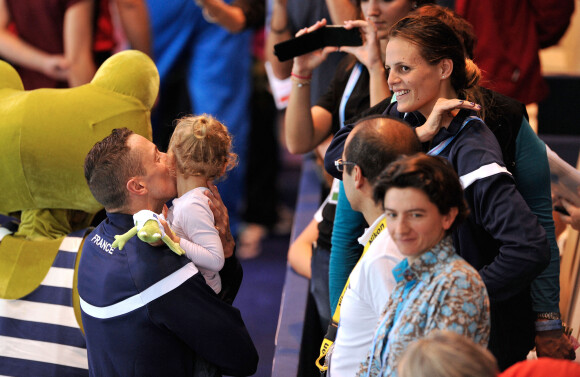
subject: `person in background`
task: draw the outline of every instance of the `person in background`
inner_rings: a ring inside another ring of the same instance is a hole
[[[567,360],[561,360],[543,357],[537,359],[521,361],[517,363],[498,375],[498,377],[542,377],[546,376],[557,377],[580,377],[580,364]]]
[[[388,230],[398,249],[406,258],[392,270],[397,285],[391,295],[376,329],[368,356],[361,364],[357,376],[395,376],[403,353],[411,343],[426,336],[434,330],[450,330],[462,335],[482,346],[487,346],[490,332],[489,300],[486,288],[479,273],[455,252],[451,234],[467,217],[469,210],[463,195],[460,181],[451,164],[441,157],[418,154],[394,161],[379,176],[374,186],[374,199],[383,203]]]
[[[279,43],[291,39],[301,30],[311,26],[321,19],[329,20],[331,24],[342,25],[347,20],[356,19],[358,14],[355,5],[349,0],[271,0],[271,12],[267,26],[266,43],[266,57],[276,78],[282,80],[291,77],[293,63],[292,59],[281,63],[274,53],[274,46]],[[311,106],[315,104],[317,100],[326,90],[332,78],[338,63],[345,54],[335,54],[327,59],[320,67],[314,71],[310,87],[311,95]]]
[[[359,258],[362,251],[356,241],[357,236],[361,235],[366,224],[363,218],[357,212],[352,210],[342,186],[339,186],[335,217],[332,232],[332,246],[329,270],[329,291],[331,306],[331,310],[335,310],[340,293],[344,287],[347,278]],[[393,2],[365,1],[360,3],[362,8],[367,8],[369,16],[367,20],[371,23],[376,23],[377,32],[375,37],[366,36],[368,48],[364,49],[345,50],[352,52],[358,51],[357,57],[365,57],[360,61],[373,62],[380,56],[380,61],[384,63],[384,48],[386,41],[385,32],[397,21],[402,17],[424,5],[433,1],[399,1]],[[381,100],[382,82],[374,79],[369,87],[370,101],[369,105],[372,106]],[[346,109],[341,119],[341,128],[353,114],[347,114]],[[356,96],[351,96],[350,101],[358,100]],[[371,48],[373,44],[369,42],[375,39],[375,48]],[[384,96],[390,97],[390,90],[388,90]],[[367,31],[372,28],[366,27]]]
[[[93,0],[75,0],[52,2],[37,2],[26,0],[0,0],[0,57],[12,63],[17,68],[26,90],[41,88],[59,88],[74,87],[87,83],[93,78],[96,68],[93,58],[93,31],[92,26]]]
[[[223,199],[230,212],[232,232],[236,237],[240,230],[242,205],[245,195],[249,133],[251,128],[252,60],[252,52],[251,47],[253,32],[247,28],[240,32],[234,34],[210,18],[209,22],[204,16],[204,2],[201,7],[192,0],[147,0],[152,30],[153,57],[160,74],[161,84],[158,104],[152,113],[153,141],[161,149],[166,148],[174,128],[173,121],[185,114],[209,114],[225,124],[233,136],[233,150],[239,157],[240,165],[228,175],[228,179],[218,184]],[[250,20],[246,18],[246,25],[250,25]]]
[[[247,29],[255,29],[253,45],[253,56],[254,60],[252,69],[253,85],[251,100],[251,124],[248,139],[248,147],[246,185],[246,195],[242,212],[242,222],[237,240],[236,254],[241,259],[248,259],[256,257],[261,254],[261,242],[270,231],[281,233],[289,232],[289,217],[285,209],[279,202],[278,175],[280,168],[279,143],[276,124],[276,110],[271,88],[269,88],[265,68],[265,55],[264,51],[265,37],[264,23],[266,16],[266,2],[262,0],[242,0],[234,1],[230,4],[221,0],[198,0],[198,5],[203,8],[203,13],[206,20],[216,23],[232,33],[237,33]]]
[[[559,269],[560,263],[559,252],[552,213],[550,173],[545,143],[534,132],[528,120],[526,109],[521,102],[486,88],[480,87],[488,110],[484,120],[499,142],[507,169],[513,174],[518,190],[544,229],[550,246],[551,256],[549,266],[537,276],[531,284],[532,308],[535,313],[537,327],[535,341],[537,355],[557,358],[575,358],[571,344],[558,324],[560,317],[559,306],[560,298]],[[465,47],[466,57],[473,60],[476,39],[472,26],[464,19],[449,9],[435,5],[427,5],[418,9],[417,14],[437,17],[453,28]],[[541,329],[546,325],[555,326],[550,330]]]
[[[391,271],[405,257],[399,251],[386,229],[387,221],[381,202],[373,198],[373,186],[384,168],[400,156],[413,154],[420,151],[420,144],[412,128],[398,119],[379,116],[361,119],[346,141],[343,157],[336,162],[343,174],[344,189],[353,210],[361,212],[369,226],[358,240],[364,248],[363,255],[351,273],[333,317],[333,325],[338,326],[337,332],[332,351],[328,353],[329,376],[353,376],[358,369],[360,362],[366,355],[373,340],[376,325],[396,283]]]
[[[518,189],[539,218],[550,237],[550,267],[542,272],[532,283],[531,290],[533,307],[524,320],[516,320],[513,325],[504,326],[505,331],[495,330],[493,324],[490,346],[503,369],[518,360],[506,361],[517,353],[522,360],[533,345],[532,319],[536,319],[536,344],[539,355],[564,358],[574,357],[573,350],[567,337],[563,334],[558,312],[559,292],[558,276],[559,260],[557,248],[553,234],[554,228],[551,213],[549,182],[549,171],[544,145],[531,130],[524,117],[523,104],[484,88],[478,87],[488,111],[485,112],[485,119],[493,125],[495,136],[501,143],[501,154],[494,158],[501,159],[502,155],[508,170],[516,179]],[[521,316],[527,313],[523,308],[529,305],[524,303],[520,305],[503,300],[493,301],[495,294],[490,291],[492,306],[505,311],[505,315],[496,315],[492,307],[492,322],[510,321],[511,313],[517,313]],[[350,127],[346,127],[345,133],[335,136],[325,159],[325,168],[333,175],[337,175],[330,163],[342,150],[341,145]],[[391,114],[395,106],[389,98],[367,112],[368,114],[377,113]],[[454,29],[459,40],[470,40],[469,33],[464,33],[466,28],[457,26],[458,20],[453,17],[444,21]],[[538,231],[531,231],[530,235],[521,240],[522,245],[532,242],[538,251]],[[511,331],[518,335],[509,338],[514,342],[513,347],[501,341],[495,341],[495,333],[500,337]],[[466,256],[460,247],[457,251],[471,262],[483,267],[485,263],[477,258]],[[422,124],[423,114],[416,121],[413,115],[417,112],[407,114],[406,119],[415,125]],[[489,140],[489,145],[481,150],[486,154],[497,149],[496,142]],[[517,249],[521,248],[510,241],[499,250]],[[518,220],[517,224],[524,224],[535,220],[534,216],[525,216],[523,222]],[[526,270],[530,273],[534,273],[534,263],[528,263]],[[481,149],[484,138],[479,137],[476,149]],[[486,272],[482,274],[486,283],[492,276]],[[522,290],[517,299],[527,301]],[[455,60],[454,67],[462,64],[458,56]],[[440,151],[445,155],[450,152],[448,147]],[[500,264],[491,263],[489,267],[499,268]],[[536,263],[540,261],[541,254],[534,254],[537,258]],[[465,129],[458,138],[465,137]],[[466,242],[470,238],[462,237],[462,242]],[[480,179],[473,183],[480,184],[484,182]],[[514,240],[510,235],[506,240]],[[516,279],[505,283],[512,284]],[[473,193],[469,188],[466,193]],[[471,42],[463,45],[470,46]],[[534,173],[534,180],[530,172]],[[517,200],[512,203],[521,203]],[[525,258],[526,263],[531,261]]]
[[[496,360],[490,352],[484,347],[475,343],[466,337],[452,331],[442,330],[437,330],[432,332],[426,337],[411,343],[403,355],[397,369],[398,377],[497,377],[499,371]]]
[[[149,14],[145,0],[100,0],[101,3],[113,2],[116,6],[119,17],[121,29],[128,44],[129,48],[138,50],[152,57],[152,47]],[[97,30],[100,28],[97,25]]]
[[[478,41],[474,51],[474,60],[483,72],[482,85],[510,97],[514,98],[528,106],[528,111],[533,115],[537,114],[537,103],[548,96],[549,87],[543,76],[539,54],[540,50],[557,44],[568,28],[574,9],[575,0],[519,0],[507,2],[496,0],[489,1],[484,3],[464,0],[455,0],[454,10],[472,24]],[[537,121],[535,115],[531,119],[532,128],[537,132]],[[509,40],[497,36],[509,36]]]
[[[293,62],[291,75],[293,83],[287,110],[285,116],[285,126],[286,144],[290,152],[296,154],[309,152],[341,128],[346,120],[376,104],[384,98],[390,95],[383,62],[384,49],[389,28],[397,21],[408,14],[416,3],[408,0],[398,0],[390,2],[370,1],[356,2],[360,18],[346,21],[346,29],[358,28],[365,37],[364,45],[360,47],[330,47],[295,57]],[[310,106],[311,94],[309,89],[315,69],[337,50],[349,52],[338,67],[334,77],[325,94],[320,98],[315,106]],[[325,27],[327,23],[327,19],[322,19],[311,26],[298,32],[296,36],[303,35]]]
[[[130,48],[139,50],[151,56],[150,38],[148,13],[144,0],[117,0],[59,1],[64,6],[58,10],[49,2],[45,2],[32,4],[28,1],[1,0],[0,5],[0,56],[17,65],[26,89],[73,87],[88,83],[99,66],[114,53],[119,41],[115,38],[115,26],[111,12],[118,13],[121,32],[127,40]],[[64,15],[57,13],[64,9]]]
[[[218,24],[232,33],[239,33],[245,29],[258,27],[263,25],[265,14],[265,1],[261,0],[240,0],[234,1],[231,5],[221,0],[196,0],[196,3],[202,8],[204,17],[210,22]]]
[[[340,47],[341,51],[350,52],[341,61],[330,84],[326,93],[320,98],[315,106],[310,105],[311,99],[308,87],[316,70],[336,48],[330,47],[294,58],[292,69],[292,89],[285,119],[286,145],[291,153],[305,153],[311,151],[326,139],[334,134],[344,125],[344,121],[362,112],[390,94],[387,84],[383,62],[383,54],[386,34],[393,24],[423,2],[400,0],[389,2],[371,1],[356,2],[361,19],[347,21],[345,28],[359,28],[364,35],[365,43],[360,47]],[[326,254],[320,267],[323,272],[328,268],[329,277],[323,277],[330,282],[323,292],[329,292],[330,308],[322,308],[324,314],[334,312],[348,274],[342,279],[336,279],[335,276],[343,277],[342,273],[349,266],[351,271],[363,250],[356,240],[362,234],[366,224],[362,215],[350,209],[341,184],[337,183],[331,193],[335,197],[324,205],[333,207],[329,210],[323,210],[322,214],[328,216],[324,224],[332,230],[331,241],[331,249],[339,252],[328,256],[329,250],[317,250],[317,253]],[[322,20],[312,26],[297,33],[299,35],[312,32],[325,26],[327,20]],[[342,197],[348,208],[342,211],[342,215],[337,217],[334,213],[336,207],[341,205]],[[357,250],[356,258],[344,259],[345,250]],[[344,230],[339,238],[335,233],[336,224]],[[341,241],[338,246],[334,240]],[[317,273],[313,270],[313,277]]]

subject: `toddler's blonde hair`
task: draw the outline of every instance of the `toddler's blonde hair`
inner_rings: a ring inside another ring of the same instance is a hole
[[[237,164],[239,156],[231,151],[232,145],[232,135],[228,132],[227,127],[210,115],[204,114],[197,116],[186,116],[178,120],[169,144],[169,153],[174,159],[177,172],[183,174],[186,178],[190,176],[204,176],[211,180],[215,180],[221,177],[225,171],[233,169]]]

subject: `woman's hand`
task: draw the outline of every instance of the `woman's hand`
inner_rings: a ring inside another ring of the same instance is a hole
[[[324,48],[302,55],[295,57],[293,64],[292,73],[298,76],[303,77],[311,76],[313,70],[319,66],[327,57],[329,53],[338,51],[338,47],[324,47]],[[326,19],[323,18],[322,20],[318,21],[313,25],[307,28],[302,29],[296,33],[296,37],[312,32],[321,28],[325,27],[327,23]]]
[[[377,28],[372,20],[368,19],[368,21],[360,20],[353,20],[345,21],[345,28],[348,29],[359,28],[363,38],[363,46],[344,46],[340,47],[340,50],[354,55],[358,61],[365,65],[369,71],[378,70],[384,73],[384,65],[381,56],[380,45],[377,34]]]
[[[421,126],[416,128],[416,132],[418,137],[421,142],[426,142],[432,140],[434,136],[438,133],[441,128],[447,128],[460,109],[465,109],[478,111],[481,110],[481,105],[458,99],[453,99],[439,98],[425,123]]]
[[[353,47],[349,46],[343,46],[339,50],[353,54],[359,62],[365,65],[369,73],[370,79],[369,86],[370,102],[370,106],[373,106],[391,95],[387,80],[387,77],[381,52],[381,45],[378,36],[378,31],[376,25],[371,19],[367,19],[367,21],[359,20],[345,21],[345,29],[358,28],[362,35],[364,42],[362,46]]]

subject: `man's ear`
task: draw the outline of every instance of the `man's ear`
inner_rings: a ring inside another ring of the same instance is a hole
[[[356,189],[360,189],[363,185],[365,180],[366,180],[364,176],[362,175],[362,171],[358,165],[354,165],[352,173],[353,175],[353,179],[355,183],[355,187]]]
[[[147,189],[142,183],[139,177],[131,177],[127,182],[126,187],[130,194],[131,193],[137,195],[143,195],[147,193]]]

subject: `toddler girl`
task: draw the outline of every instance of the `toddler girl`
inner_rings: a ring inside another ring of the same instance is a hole
[[[204,277],[208,285],[218,294],[221,290],[221,281],[219,273],[224,263],[224,254],[218,231],[215,227],[214,217],[208,203],[208,199],[203,193],[207,189],[207,182],[218,179],[237,165],[237,155],[231,151],[232,143],[232,138],[227,129],[224,125],[209,115],[204,114],[199,116],[187,116],[179,119],[169,144],[168,155],[174,159],[176,172],[177,198],[173,200],[173,204],[167,213],[167,219],[171,227],[180,239],[179,244],[186,252],[187,257],[196,265]]]

